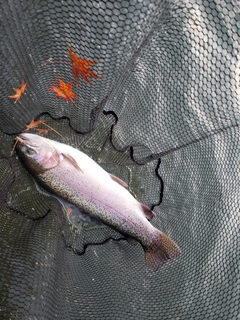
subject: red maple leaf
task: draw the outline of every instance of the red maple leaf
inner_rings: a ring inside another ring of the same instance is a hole
[[[22,79],[22,83],[20,88],[13,88],[13,90],[17,93],[15,94],[7,97],[12,98],[16,99],[14,103],[16,103],[20,98],[23,92],[24,92],[26,88],[26,84]]]
[[[97,78],[102,78],[102,76],[100,76],[94,73],[89,67],[95,64],[98,64],[98,62],[94,62],[87,60],[82,59],[77,56],[72,50],[70,43],[68,46],[68,54],[71,60],[72,68],[72,72],[76,82],[76,85],[78,85],[78,75],[80,74],[85,81],[91,85],[93,85],[88,78],[88,77]]]
[[[72,89],[72,82],[68,83],[66,83],[58,76],[57,75],[59,82],[56,86],[52,84],[50,88],[48,88],[46,89],[52,91],[56,93],[56,97],[59,98],[63,98],[64,100],[69,102],[73,102],[72,98],[73,99],[78,97],[71,91]]]

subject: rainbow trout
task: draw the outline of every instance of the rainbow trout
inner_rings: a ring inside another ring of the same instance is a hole
[[[92,159],[82,152],[70,146],[34,134],[22,133],[17,138],[17,151],[25,166],[42,186],[47,190],[83,210],[91,216],[99,219],[104,223],[120,232],[128,238],[137,240],[142,245],[145,255],[145,262],[148,268],[154,271],[158,270],[165,261],[174,257],[181,253],[179,247],[166,235],[152,225],[149,221],[155,214],[151,209],[136,200],[126,188],[126,183],[117,177],[108,173]]]

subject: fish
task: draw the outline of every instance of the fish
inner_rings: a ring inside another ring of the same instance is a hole
[[[128,239],[140,243],[144,251],[145,261],[146,266],[152,271],[156,271],[167,261],[179,255],[181,251],[177,244],[169,237],[151,224],[150,221],[156,214],[148,207],[144,204],[139,202],[127,189],[127,184],[122,180],[114,175],[107,172],[96,162],[90,157],[74,147],[34,134],[26,133],[22,133],[16,137],[17,141],[16,149],[19,157],[23,164],[41,186],[46,190],[83,210],[86,213],[121,233]]]

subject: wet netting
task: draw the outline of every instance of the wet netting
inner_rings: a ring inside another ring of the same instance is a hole
[[[157,1],[149,0],[107,1],[1,0],[1,37],[0,194],[0,319],[227,319],[240,319],[239,296],[239,247],[240,177],[239,165],[240,71],[240,6],[238,0],[225,0]],[[155,211],[156,217],[150,222],[172,238],[182,250],[181,255],[163,265],[159,271],[153,272],[145,266],[141,244],[133,246],[120,233],[100,223],[82,217],[76,209],[67,210],[60,201],[43,190],[21,163],[15,150],[11,153],[16,135],[27,130],[74,147],[88,154],[105,169],[128,183],[130,192],[139,200]],[[82,60],[83,72],[74,77],[69,50]],[[13,88],[20,88],[23,83],[20,99],[8,97],[18,94]],[[46,121],[31,129],[27,126],[32,121]],[[56,98],[61,80],[67,84]],[[98,63],[88,66],[86,60]]]

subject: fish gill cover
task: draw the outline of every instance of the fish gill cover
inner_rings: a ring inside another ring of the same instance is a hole
[[[236,1],[137,1],[33,1],[24,0],[19,2],[1,1],[2,69],[1,75],[0,160],[1,197],[0,226],[1,247],[0,278],[1,291],[0,318],[84,319],[94,318],[111,319],[236,319],[238,315],[238,284],[239,252],[238,248],[239,190],[239,49],[240,11]],[[22,165],[13,149],[15,136],[27,130],[72,145],[90,156],[107,170],[123,179],[137,199],[154,209],[157,216],[151,223],[175,239],[183,251],[180,258],[164,266],[154,275],[145,268],[139,246],[135,247],[128,244],[121,235],[104,225],[82,220],[63,208],[59,201],[43,192]]]

